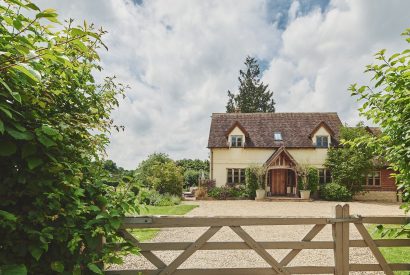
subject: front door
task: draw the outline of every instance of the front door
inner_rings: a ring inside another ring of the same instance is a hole
[[[286,195],[286,188],[287,174],[287,170],[285,169],[274,169],[276,170],[271,170],[271,191],[272,195]]]

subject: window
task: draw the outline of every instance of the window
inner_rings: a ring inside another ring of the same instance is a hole
[[[231,138],[231,147],[242,147],[243,142],[242,141],[242,136],[240,135],[232,135]]]
[[[245,169],[227,169],[227,183],[230,184],[245,184]]]
[[[282,141],[282,136],[281,132],[275,132],[274,135],[274,140],[277,141]]]
[[[331,174],[330,170],[326,169],[318,169],[319,175],[319,184],[322,185],[332,182]]]
[[[327,148],[328,146],[328,136],[316,136],[316,147]]]
[[[380,186],[380,171],[372,171],[367,175],[366,184],[368,186]]]

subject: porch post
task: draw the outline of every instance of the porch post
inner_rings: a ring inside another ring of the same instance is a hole
[[[298,176],[296,171],[295,169],[293,170],[295,174],[295,183],[294,181],[295,187],[294,192],[294,196],[297,197],[298,191]]]

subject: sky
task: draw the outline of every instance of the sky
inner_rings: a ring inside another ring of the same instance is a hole
[[[108,31],[103,40],[110,50],[101,50],[101,61],[104,71],[96,77],[115,75],[119,81],[130,86],[125,99],[121,99],[119,108],[111,114],[116,124],[125,126],[125,131],[112,133],[107,151],[108,157],[124,168],[133,169],[152,152],[165,152],[174,159],[191,158],[207,159],[210,150],[206,149],[212,112],[225,112],[228,90],[237,91],[239,72],[247,55],[257,57],[262,70],[262,79],[274,93],[277,112],[337,112],[343,122],[352,125],[364,119],[359,117],[357,100],[351,97],[347,89],[353,83],[366,84],[370,78],[363,73],[366,65],[374,61],[373,55],[385,47],[390,54],[404,49],[409,46],[399,34],[410,27],[410,0],[301,0],[297,1],[273,0],[99,0],[73,0],[67,1],[33,0],[42,8],[55,8],[62,19],[73,18],[80,24],[85,20]]]

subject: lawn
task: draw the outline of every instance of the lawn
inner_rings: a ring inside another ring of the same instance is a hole
[[[199,205],[176,205],[174,206],[151,206],[141,207],[140,215],[183,215],[189,212],[195,208]],[[159,229],[151,228],[146,228],[142,229],[136,229],[129,231],[141,242],[146,241],[151,239],[155,237],[159,231]]]
[[[388,263],[410,263],[410,247],[381,247],[380,250],[383,255]],[[394,237],[390,237],[388,236],[382,237],[380,233],[376,230],[376,225],[368,227],[368,229],[373,239],[394,239]],[[407,271],[395,271],[394,274],[399,275],[409,275],[410,273]],[[391,228],[392,226],[387,225],[386,228]],[[400,236],[401,239],[405,238],[405,236]]]

